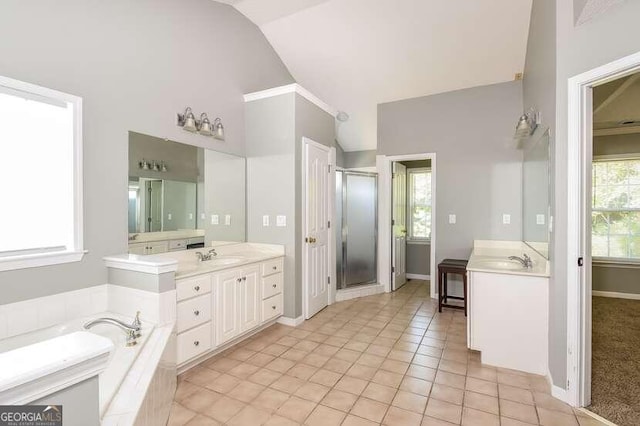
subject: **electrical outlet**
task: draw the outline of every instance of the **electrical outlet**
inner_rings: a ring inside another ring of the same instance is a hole
[[[536,224],[539,225],[545,225],[545,215],[543,214],[537,214],[536,217]]]
[[[201,220],[205,220],[206,219],[206,215],[205,213],[201,213],[200,218],[201,216]]]
[[[503,214],[503,224],[507,225],[511,223],[511,215],[509,214]]]
[[[225,214],[225,225],[228,226],[231,224],[231,215],[227,214],[226,216]]]
[[[217,215],[211,215],[211,225],[218,225],[219,223],[219,216]]]
[[[276,218],[276,226],[279,227],[286,227],[286,216],[284,215],[278,215]]]
[[[449,224],[456,224],[456,215],[454,214],[449,214]]]
[[[269,215],[263,215],[263,218],[262,223],[264,227],[266,227],[270,226],[270,219]]]
[[[172,220],[172,214],[170,213],[168,213],[167,218],[168,220]]]
[[[193,220],[194,215],[192,214],[194,213],[189,213],[189,220]]]

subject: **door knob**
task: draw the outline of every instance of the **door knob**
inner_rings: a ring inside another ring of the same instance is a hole
[[[199,316],[200,313],[199,310],[195,310],[197,311],[194,311],[194,315],[197,316]]]

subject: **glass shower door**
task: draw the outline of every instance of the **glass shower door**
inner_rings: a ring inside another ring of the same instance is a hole
[[[373,283],[377,281],[377,175],[368,173],[350,172],[344,171],[340,180],[342,184],[342,211],[337,215],[342,217],[342,251],[341,262],[342,276],[339,280],[339,288],[346,288],[362,284]]]

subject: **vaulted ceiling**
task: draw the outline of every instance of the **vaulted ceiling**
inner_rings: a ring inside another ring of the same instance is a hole
[[[523,71],[532,0],[232,0],[219,0],[233,6],[259,26],[298,83],[337,109],[349,113],[350,119],[338,127],[338,140],[346,151],[375,149],[377,142],[377,104],[469,87],[513,80],[515,74]]]

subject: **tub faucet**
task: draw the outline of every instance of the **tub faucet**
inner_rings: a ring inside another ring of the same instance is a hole
[[[530,269],[533,267],[533,263],[531,258],[525,253],[522,258],[521,258],[517,256],[510,256],[509,259],[512,260],[516,260],[520,262],[523,266],[525,268]]]
[[[84,324],[84,328],[88,330],[94,326],[100,324],[108,324],[116,326],[124,330],[127,335],[126,342],[127,347],[133,346],[137,344],[137,337],[140,337],[140,333],[141,325],[136,325],[136,320],[140,322],[137,314],[133,324],[129,325],[117,319],[105,317],[96,319],[88,322]]]
[[[217,256],[217,251],[216,253],[215,249],[210,249],[206,254],[201,252],[197,252],[195,253],[199,261],[206,261],[210,260],[214,257]]]

